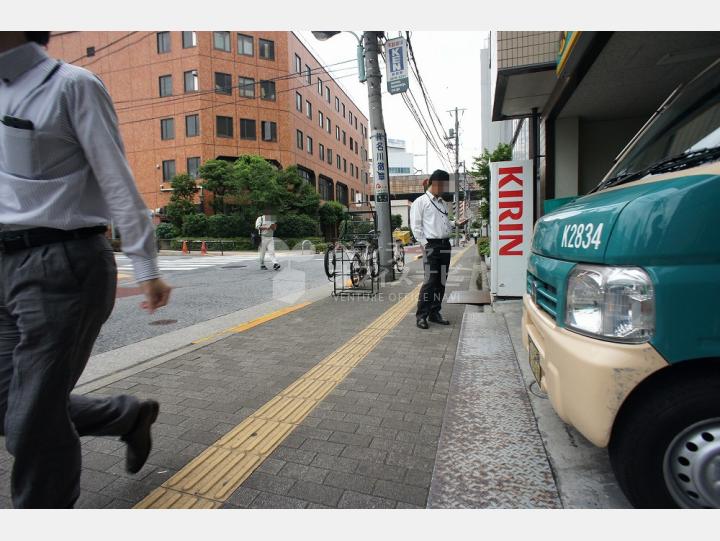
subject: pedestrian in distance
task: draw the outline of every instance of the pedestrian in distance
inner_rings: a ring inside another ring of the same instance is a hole
[[[274,246],[274,232],[277,228],[277,224],[270,215],[270,210],[266,208],[264,215],[258,216],[255,223],[255,227],[258,231],[260,236],[259,259],[260,265],[260,269],[267,270],[265,263],[265,256],[267,252],[272,260],[274,270],[279,270],[281,267],[276,256]]]
[[[146,299],[140,305],[151,313],[168,303],[170,289],[159,276],[154,230],[147,210],[137,190],[125,156],[113,104],[102,82],[88,70],[55,60],[44,49],[50,38],[50,32],[0,32],[0,427],[8,450],[14,458],[11,477],[11,499],[15,508],[72,508],[80,493],[81,455],[80,436],[118,436],[127,444],[125,468],[133,474],[143,468],[151,449],[151,426],[158,416],[159,403],[126,395],[99,397],[71,394],[86,365],[98,333],[112,311],[116,294],[117,268],[111,246],[105,236],[110,218],[121,233],[123,251],[133,262],[135,277]]]
[[[442,170],[435,170],[427,181],[427,191],[413,202],[410,212],[410,221],[413,234],[423,248],[424,281],[419,294],[416,315],[416,325],[422,329],[429,329],[428,321],[448,326],[450,322],[441,315],[441,308],[450,263],[451,253],[450,236],[456,224],[454,220],[450,220],[446,204],[441,195],[449,190],[449,174]],[[461,227],[467,220],[456,222]]]

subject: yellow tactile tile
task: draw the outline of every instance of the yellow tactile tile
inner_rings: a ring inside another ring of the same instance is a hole
[[[312,410],[315,406],[337,386],[351,371],[408,313],[414,307],[420,285],[402,300],[372,322],[362,331],[328,356],[198,456],[174,476],[140,502],[136,508],[218,508]],[[233,328],[231,332],[239,332],[283,314],[274,313],[249,323]],[[287,308],[285,314],[303,305]],[[452,260],[453,265],[464,251]]]

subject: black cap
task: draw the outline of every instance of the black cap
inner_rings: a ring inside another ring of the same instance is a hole
[[[448,181],[449,179],[449,175],[447,171],[441,170],[438,169],[433,172],[430,177],[430,181]]]

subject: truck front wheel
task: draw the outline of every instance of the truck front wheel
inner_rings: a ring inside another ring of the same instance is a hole
[[[631,504],[639,508],[720,508],[720,380],[692,378],[694,380],[675,384],[669,389],[655,389],[653,393],[646,392],[635,398],[627,410],[622,412],[615,425],[609,447],[610,462],[621,487]]]

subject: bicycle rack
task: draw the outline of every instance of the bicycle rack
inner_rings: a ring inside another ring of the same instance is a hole
[[[353,286],[351,276],[352,262],[356,254],[360,256],[362,262],[364,247],[357,248],[358,241],[363,241],[378,246],[377,220],[375,211],[357,211],[348,213],[349,215],[372,214],[374,228],[372,233],[356,234],[350,235],[351,239],[343,242],[341,237],[340,243],[343,247],[335,264],[335,273],[333,277],[333,296],[349,295],[366,296],[373,296],[380,292],[380,277],[379,268],[374,278],[369,267],[369,262],[365,261],[366,274],[359,281],[358,286]],[[346,220],[345,224],[347,235],[347,223],[361,223]],[[347,246],[352,242],[352,247]]]

